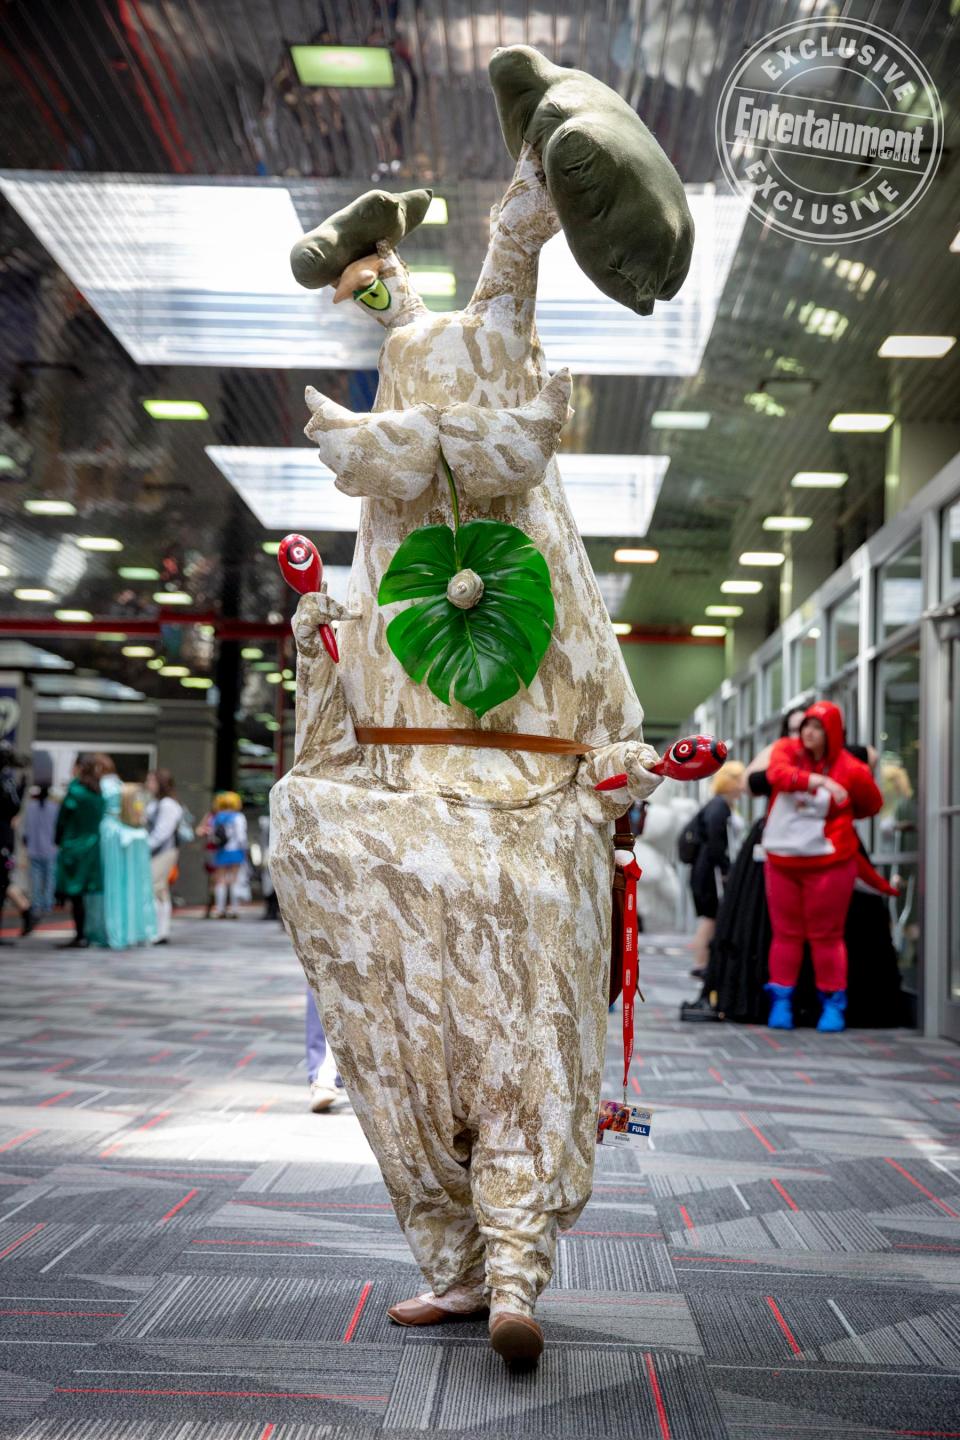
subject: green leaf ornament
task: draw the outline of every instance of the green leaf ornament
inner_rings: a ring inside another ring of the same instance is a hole
[[[422,603],[410,606],[390,621],[385,632],[390,648],[415,683],[425,682],[442,703],[459,702],[480,717],[532,682],[549,644],[556,614],[547,562],[531,540],[516,527],[492,520],[475,520],[452,529],[445,525],[426,526],[409,534],[397,549],[379,587],[378,600],[381,605],[418,598]]]

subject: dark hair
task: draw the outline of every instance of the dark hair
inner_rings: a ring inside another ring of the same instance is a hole
[[[783,714],[780,734],[780,738],[788,737],[789,732],[789,724],[791,717],[797,714],[804,715],[808,707],[803,705],[793,706]]]
[[[77,758],[76,767],[76,777],[78,781],[93,792],[98,793],[101,772],[99,762],[100,757],[93,755],[83,755]]]
[[[161,768],[153,771],[157,786],[157,798],[161,799],[175,796],[176,790],[174,778],[169,769]]]
[[[37,788],[37,793],[35,798],[40,806],[44,806],[49,796],[50,786],[48,783],[40,783]]]

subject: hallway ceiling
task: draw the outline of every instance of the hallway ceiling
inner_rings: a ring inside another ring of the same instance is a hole
[[[714,115],[722,81],[749,41],[796,17],[836,12],[818,0],[608,0],[602,4],[481,5],[474,0],[352,0],[6,0],[0,7],[0,167],[8,176],[0,206],[0,453],[11,461],[0,473],[0,613],[39,617],[52,606],[12,598],[14,588],[55,587],[58,605],[123,617],[155,615],[155,589],[186,588],[198,608],[262,620],[290,609],[273,560],[260,546],[291,528],[281,513],[266,531],[206,453],[208,447],[301,447],[307,381],[357,410],[370,407],[375,381],[368,369],[316,368],[320,333],[308,334],[320,300],[264,278],[276,263],[269,214],[262,210],[263,270],[248,284],[231,269],[240,212],[219,211],[220,232],[202,221],[207,253],[272,345],[242,353],[251,328],[234,308],[196,350],[184,349],[171,312],[147,317],[135,277],[158,262],[151,226],[130,202],[130,189],[149,181],[155,199],[217,184],[225,201],[252,185],[292,205],[303,228],[373,184],[399,189],[429,183],[448,203],[448,224],[421,228],[404,249],[414,260],[456,274],[455,304],[478,271],[487,211],[510,171],[485,70],[495,45],[531,42],[560,63],[587,68],[625,95],[655,133],[689,186],[730,206],[714,146]],[[644,321],[620,313],[635,374],[576,374],[567,451],[670,459],[644,543],[662,551],[658,565],[635,567],[625,590],[612,551],[626,539],[613,506],[609,536],[590,535],[587,548],[609,594],[622,593],[617,616],[640,626],[690,628],[715,603],[742,550],[775,547],[761,518],[793,507],[815,523],[792,541],[799,579],[840,561],[882,522],[886,439],[827,430],[835,410],[890,411],[905,421],[938,425],[958,418],[960,346],[940,361],[881,361],[876,352],[888,333],[960,333],[960,255],[949,250],[960,223],[956,162],[960,89],[960,11],[943,0],[907,4],[878,0],[839,8],[894,32],[923,59],[941,90],[947,139],[939,173],[920,205],[885,235],[838,250],[787,240],[748,217],[718,275],[710,323],[687,374],[674,374],[670,306]],[[389,89],[316,89],[299,84],[288,50],[295,43],[380,45],[389,49],[396,83]],[[102,251],[106,221],[78,203],[91,179],[111,175],[129,234],[126,250]],[[118,657],[118,645],[75,642],[76,657],[153,693],[167,682]],[[141,402],[152,395],[200,400],[210,418],[178,425],[150,419]],[[777,620],[778,573],[749,571],[765,581],[762,594],[737,600],[758,628]],[[850,477],[841,490],[790,490],[796,470],[840,470]],[[353,547],[347,533],[315,533],[325,559],[345,565]],[[706,428],[675,430],[652,423],[656,412],[706,412]],[[25,498],[67,499],[76,515],[25,514]],[[78,551],[76,535],[119,537],[123,554]],[[122,580],[119,565],[157,569],[159,582]],[[270,308],[281,293],[294,329]],[[178,231],[166,222],[166,245],[176,259]]]

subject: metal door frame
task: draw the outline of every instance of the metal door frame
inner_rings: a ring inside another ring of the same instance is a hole
[[[922,629],[922,700],[924,708],[922,756],[926,797],[924,836],[926,882],[923,909],[924,1026],[926,1033],[960,1041],[960,1002],[952,1001],[949,994],[949,953],[950,930],[947,904],[960,904],[960,898],[949,895],[949,818],[959,807],[937,803],[949,795],[950,725],[960,701],[960,693],[951,695],[951,681],[960,692],[960,674],[951,675],[953,643],[960,639],[960,619],[955,606],[945,612],[925,616]]]

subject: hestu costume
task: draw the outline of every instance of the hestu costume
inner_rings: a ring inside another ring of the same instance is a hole
[[[614,772],[627,772],[631,797],[646,797],[660,781],[645,768],[658,757],[641,739],[642,714],[567,502],[554,458],[571,393],[566,371],[548,379],[534,321],[538,251],[559,226],[538,158],[526,145],[501,205],[494,211],[488,254],[472,299],[462,313],[429,313],[392,245],[376,235],[381,307],[370,312],[385,328],[374,413],[356,417],[309,388],[310,434],[344,491],[364,498],[346,609],[319,592],[302,598],[293,624],[298,651],[296,763],[273,791],[271,868],[285,922],[314,993],[330,1044],[412,1250],[442,1309],[529,1315],[551,1274],[557,1231],[573,1224],[590,1195],[605,1027],[610,944],[611,822],[625,807],[624,795],[597,795],[594,784]],[[385,641],[385,624],[402,606],[379,607],[377,589],[398,545],[418,526],[450,523],[450,501],[440,457],[456,475],[462,521],[491,516],[520,528],[545,555],[557,614],[550,645],[531,684],[481,718],[455,701],[447,708],[407,675]],[[431,727],[532,734],[577,742],[554,754],[455,745],[384,743],[369,727]],[[340,666],[335,666],[319,641],[318,625],[339,619]],[[309,269],[311,237],[304,238],[297,274]]]

